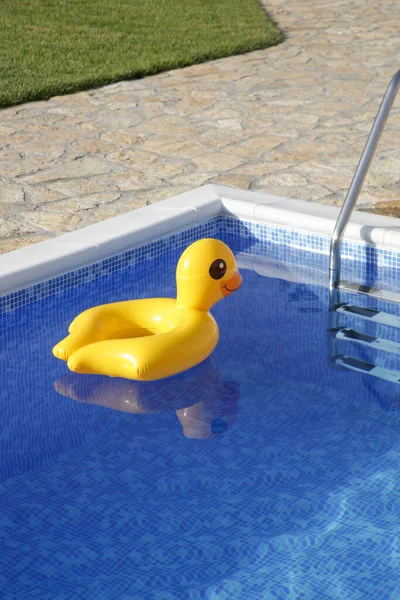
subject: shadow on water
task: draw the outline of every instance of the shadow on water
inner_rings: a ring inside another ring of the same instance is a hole
[[[372,239],[372,232],[375,228],[368,226],[364,226],[361,230],[361,236],[364,241],[367,245],[365,247],[365,284],[368,285],[373,286],[378,278],[378,254],[377,250],[376,245]]]

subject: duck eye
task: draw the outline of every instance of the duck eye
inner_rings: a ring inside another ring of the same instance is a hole
[[[225,275],[227,267],[225,261],[222,259],[218,259],[214,261],[213,262],[209,269],[209,273],[212,278],[217,280],[222,278]]]

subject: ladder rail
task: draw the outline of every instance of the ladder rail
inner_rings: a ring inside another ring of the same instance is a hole
[[[335,226],[331,240],[329,263],[329,287],[331,291],[338,287],[340,283],[341,249],[341,244],[345,229],[349,221],[359,195],[385,124],[400,86],[400,70],[398,70],[393,77],[389,84],[379,109],[356,170]]]

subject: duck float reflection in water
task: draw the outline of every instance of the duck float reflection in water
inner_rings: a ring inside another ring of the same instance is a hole
[[[177,298],[160,298],[125,301],[102,305],[88,309],[76,317],[70,326],[68,336],[53,348],[53,354],[58,358],[66,361],[70,370],[74,372],[106,375],[144,381],[155,380],[171,376],[195,366],[204,360],[212,353],[219,339],[218,325],[209,311],[214,304],[240,287],[242,282],[233,253],[224,242],[213,239],[203,239],[194,243],[185,250],[179,260],[176,273],[177,287]]]
[[[137,415],[151,415],[175,411],[186,437],[196,439],[207,439],[221,436],[232,426],[236,418],[240,393],[240,384],[236,381],[221,381],[217,366],[210,357],[192,370],[172,377],[154,382],[138,382],[125,379],[94,376],[83,376],[73,373],[65,375],[54,383],[55,390],[61,395],[77,401]]]

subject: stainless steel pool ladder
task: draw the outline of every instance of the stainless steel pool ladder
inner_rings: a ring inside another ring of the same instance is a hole
[[[358,359],[337,353],[337,340],[349,341],[376,349],[394,353],[400,355],[400,344],[392,341],[369,335],[351,328],[339,326],[339,315],[344,314],[370,320],[374,323],[400,328],[400,317],[380,311],[340,302],[340,290],[354,292],[395,302],[400,302],[400,294],[382,290],[374,287],[364,286],[341,280],[340,274],[341,268],[341,243],[345,229],[350,219],[385,124],[400,86],[400,70],[398,70],[389,84],[374,122],[334,229],[331,241],[329,264],[329,334],[330,358],[336,365],[375,376],[396,383],[400,383],[400,372],[392,371]]]
[[[387,89],[379,109],[356,170],[343,205],[336,223],[331,240],[329,271],[329,285],[331,290],[340,287],[340,258],[341,243],[345,229],[349,221],[357,200],[384,127],[390,111],[400,86],[400,71],[399,69],[392,79]]]

